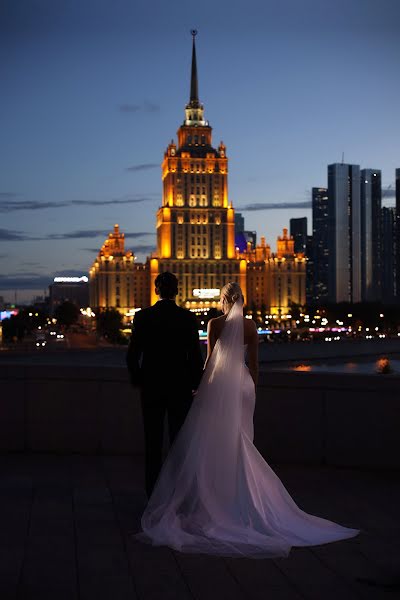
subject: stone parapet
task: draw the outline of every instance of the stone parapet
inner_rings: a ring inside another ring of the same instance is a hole
[[[261,374],[255,416],[255,442],[261,453],[272,463],[324,464],[366,468],[400,468],[400,377],[389,375],[326,374],[303,372],[270,372]],[[1,365],[0,370],[0,452],[33,452],[111,454],[143,454],[143,436],[139,394],[130,386],[126,370],[121,368]]]

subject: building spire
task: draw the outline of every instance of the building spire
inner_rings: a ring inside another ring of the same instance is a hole
[[[198,33],[196,29],[191,29],[192,41],[192,57],[191,74],[190,97],[190,104],[193,108],[197,108],[199,106],[198,87],[197,62],[196,57],[196,53],[195,38]]]
[[[197,35],[197,30],[191,30],[192,40],[192,59],[191,70],[190,93],[190,99],[185,109],[185,118],[184,125],[189,126],[208,126],[208,122],[204,120],[204,109],[199,100],[198,89],[198,83],[197,64],[196,51],[195,38]]]

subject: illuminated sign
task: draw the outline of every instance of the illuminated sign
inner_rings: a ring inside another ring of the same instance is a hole
[[[54,277],[54,282],[57,283],[73,283],[88,282],[88,276],[74,277],[70,276],[72,277]]]
[[[125,316],[129,317],[131,316],[133,317],[137,312],[143,310],[140,308],[129,309],[125,314]]]
[[[0,321],[10,318],[11,316],[15,316],[19,313],[18,309],[14,309],[12,310],[6,310],[0,311]]]
[[[210,299],[215,298],[220,296],[220,289],[215,288],[203,288],[201,289],[193,289],[193,296],[202,299]]]

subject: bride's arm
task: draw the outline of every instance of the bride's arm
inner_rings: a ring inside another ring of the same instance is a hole
[[[259,345],[257,329],[255,323],[251,321],[253,324],[252,330],[248,344],[247,351],[248,368],[255,385],[257,385],[258,379],[258,343]]]

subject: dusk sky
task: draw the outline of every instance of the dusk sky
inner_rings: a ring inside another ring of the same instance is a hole
[[[308,216],[311,234],[310,188],[327,184],[327,164],[344,160],[368,168],[381,169],[386,205],[393,205],[394,173],[400,166],[399,0],[288,0],[281,2],[267,0],[182,2],[110,0],[0,0],[0,295],[7,301],[27,301],[46,290],[55,274],[86,274],[107,234],[117,222],[126,236],[126,244],[142,261],[155,247],[155,214],[161,202],[161,162],[166,147],[182,122],[189,93],[192,27],[198,29],[197,48],[200,98],[213,131],[213,146],[224,140],[229,160],[229,197],[235,209],[244,214],[246,228],[265,236],[274,249],[276,237],[293,217]]]

